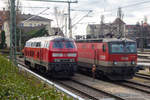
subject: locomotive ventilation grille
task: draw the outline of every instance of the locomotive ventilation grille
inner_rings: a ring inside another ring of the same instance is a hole
[[[54,62],[75,62],[75,60],[73,59],[54,59]]]

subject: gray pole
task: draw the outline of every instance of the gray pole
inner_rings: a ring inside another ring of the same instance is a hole
[[[11,0],[11,4],[10,17],[10,58],[12,61],[14,57],[15,64],[17,64],[16,59],[16,42],[17,44],[16,40],[17,42],[16,35],[16,17],[15,4],[15,0]]]
[[[72,38],[71,28],[71,24],[70,11],[70,2],[68,2],[68,27],[69,33],[69,37]]]
[[[144,51],[143,46],[144,40],[143,27],[143,21],[141,21],[141,52],[143,52]]]
[[[17,51],[17,39],[16,26],[16,13],[15,4],[14,7],[14,33],[15,41],[14,46],[15,44],[14,51],[14,56],[15,64],[17,65],[16,57]],[[14,0],[14,1],[15,1],[16,0]]]
[[[21,50],[22,50],[21,45],[21,28],[19,33],[20,33],[19,45],[20,49],[20,52],[22,55]]]
[[[118,11],[117,15],[120,21],[119,21],[118,30],[118,35],[121,39],[122,35],[122,26],[120,20],[121,22],[122,18],[122,11],[120,6],[118,9]]]
[[[10,6],[11,10],[10,8],[10,60],[12,60],[13,49],[12,48],[12,41],[13,27],[13,23],[12,25],[13,17],[13,6],[11,5],[15,5],[14,4],[13,0],[11,0],[10,4],[11,2]]]
[[[13,59],[14,55],[14,45],[15,47],[14,43],[13,38],[14,40],[15,30],[15,26],[14,28],[15,22],[15,0],[11,0],[11,4],[10,7],[11,5],[10,16],[10,55],[11,61]]]
[[[104,27],[103,29],[104,21],[104,15],[101,15],[101,19],[100,26],[100,30],[99,35],[104,36]]]

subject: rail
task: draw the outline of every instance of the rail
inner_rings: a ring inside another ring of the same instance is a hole
[[[37,74],[24,67],[20,64],[18,64],[18,67],[30,73],[43,81],[48,84],[53,86],[58,90],[64,93],[73,98],[73,100],[84,100],[84,99],[78,96],[67,90],[56,84],[52,82]]]

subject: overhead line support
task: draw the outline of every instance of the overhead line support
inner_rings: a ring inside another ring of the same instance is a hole
[[[71,8],[70,10],[70,4],[73,3],[78,3],[78,1],[77,0],[75,1],[61,1],[47,0],[27,0],[30,1],[40,1],[47,2],[51,2],[64,3],[68,3],[68,28],[70,36],[68,37],[72,38],[72,33],[71,24],[71,20],[70,15],[71,17],[70,12]]]

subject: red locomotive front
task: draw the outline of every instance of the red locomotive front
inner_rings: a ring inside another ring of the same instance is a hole
[[[136,46],[136,42],[133,41],[128,39],[123,39],[110,38],[106,39],[88,40],[80,40],[76,41],[77,45],[79,58],[78,63],[80,67],[79,68],[80,70],[85,69],[90,71],[94,63],[95,66],[96,64],[96,73],[97,77],[106,77],[112,80],[120,80],[129,79],[133,77],[136,71],[137,63],[137,55]]]
[[[58,36],[52,36],[50,37],[46,37],[34,38],[27,41],[26,44],[24,51],[25,59],[25,64],[29,65],[30,67],[38,70],[51,76],[56,77],[68,77],[73,76],[75,71],[76,71],[77,63],[77,49],[75,43],[72,39],[67,38]]]

